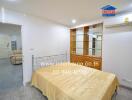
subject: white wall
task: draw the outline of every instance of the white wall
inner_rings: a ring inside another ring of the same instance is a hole
[[[1,34],[0,32],[0,59],[7,58],[9,58],[9,55],[11,51],[11,47],[10,38],[7,34],[2,34],[4,33]]]
[[[132,60],[132,53],[131,55],[132,49],[132,26],[121,27],[117,28],[105,28],[105,25],[107,25],[111,24],[124,22],[124,19],[128,16],[130,21],[132,21],[132,14],[125,14],[120,16],[119,16],[112,18],[111,18],[104,20],[104,27],[103,44],[103,70],[106,71],[114,73],[117,75],[119,80],[120,80],[120,84],[130,87],[132,87],[132,63],[131,58]]]
[[[59,24],[54,23],[48,20],[39,18],[37,17],[30,16],[28,15],[24,16],[24,14],[12,11],[10,11],[6,9],[5,12],[5,18],[4,22],[9,23],[17,24],[22,25],[22,45],[24,58],[23,67],[23,83],[29,82],[31,80],[32,70],[32,62],[31,57],[33,54],[41,56],[48,55],[64,53],[69,52],[69,32],[67,28],[66,27]],[[1,20],[0,20],[2,23],[2,18],[0,16]]]
[[[0,58],[9,58],[9,56],[12,50],[11,49],[11,41],[13,41],[13,40],[17,42],[17,49],[21,49],[22,48],[21,33],[21,26],[14,25],[8,24],[7,24],[0,23],[0,38],[1,36],[0,41]],[[7,46],[8,44],[8,48]]]

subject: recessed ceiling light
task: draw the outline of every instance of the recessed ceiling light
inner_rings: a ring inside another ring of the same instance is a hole
[[[75,24],[76,22],[75,18],[74,20],[73,18],[72,23]]]
[[[26,17],[28,15],[25,14],[22,16]]]
[[[130,7],[132,7],[132,4],[130,4]]]
[[[18,1],[16,0],[8,0],[6,1],[13,2]]]

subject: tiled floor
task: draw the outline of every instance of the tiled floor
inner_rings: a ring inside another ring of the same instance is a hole
[[[22,81],[22,65],[13,65],[11,64],[9,59],[0,59],[0,94],[2,90],[3,92],[3,90],[6,91],[16,88],[20,88],[21,87],[23,82]]]
[[[22,87],[18,89],[13,90],[6,92],[1,93],[0,96],[0,100],[49,100],[47,98],[42,95],[40,91],[39,91],[35,88],[28,86],[26,87]]]
[[[11,91],[9,91],[5,93],[4,92],[1,94],[0,95],[0,100],[49,100],[44,96],[42,95],[40,91],[35,88],[30,86],[25,86],[27,87],[22,87],[18,89]],[[132,100],[132,90],[126,89],[128,88],[120,87],[118,91],[118,95],[111,100]]]
[[[114,100],[132,100],[132,89],[129,89],[124,87],[120,87],[118,90],[118,92],[117,96],[112,99]]]

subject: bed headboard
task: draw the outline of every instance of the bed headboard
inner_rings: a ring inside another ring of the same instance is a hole
[[[67,62],[68,60],[68,55],[66,54],[57,54],[57,55],[43,56],[40,57],[32,55],[32,71],[36,70],[36,69],[41,67],[45,67],[49,65],[52,65],[60,63]]]

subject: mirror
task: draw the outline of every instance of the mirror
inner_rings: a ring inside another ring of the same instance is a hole
[[[83,28],[78,28],[76,31],[76,54],[79,55],[83,55],[83,38],[85,37],[83,35],[84,31],[83,33]]]
[[[72,54],[81,55],[88,55],[92,56],[101,57],[102,55],[102,44],[103,28],[103,24],[101,23],[102,24],[98,24],[90,26],[86,26],[72,30],[71,29],[72,35],[72,45],[71,43],[72,50]]]
[[[89,47],[89,55],[94,56],[99,56],[99,58],[102,54],[102,41],[103,29],[103,25],[101,24],[97,25],[96,26],[96,27],[91,26],[89,29],[88,36],[89,34],[89,45],[88,43]]]

